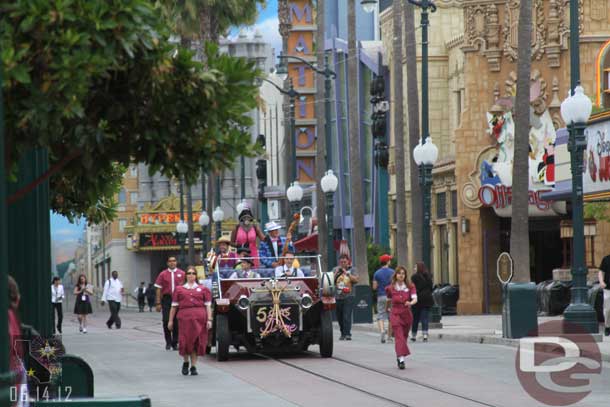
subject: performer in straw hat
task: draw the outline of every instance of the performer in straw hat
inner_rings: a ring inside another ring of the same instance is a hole
[[[229,250],[230,244],[231,243],[229,237],[223,236],[217,240],[217,244],[218,250],[216,261],[219,261],[219,268],[233,268],[237,263],[237,255]]]
[[[289,234],[285,237],[280,236],[281,226],[274,221],[266,223],[265,228],[267,234],[263,240],[259,243],[259,252],[260,260],[263,266],[269,268],[275,268],[280,266],[279,259],[283,251],[285,245],[288,241],[289,249],[294,250],[291,240],[291,235]]]

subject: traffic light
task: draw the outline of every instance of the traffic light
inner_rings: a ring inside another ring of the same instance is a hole
[[[260,159],[256,161],[256,175],[259,181],[263,181],[266,180],[267,176],[267,161],[263,159]]]
[[[389,163],[389,154],[388,147],[383,141],[378,141],[375,145],[374,155],[375,163],[378,167],[387,168]]]
[[[375,76],[375,78],[371,81],[370,86],[370,95],[373,96],[383,97],[383,96],[385,92],[385,81],[383,77],[381,76]]]
[[[387,127],[386,112],[378,111],[372,114],[373,123],[372,126],[372,134],[374,138],[383,139],[386,135]]]

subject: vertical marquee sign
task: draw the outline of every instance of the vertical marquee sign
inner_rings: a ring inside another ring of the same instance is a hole
[[[288,59],[288,73],[293,82],[294,88],[302,95],[296,99],[295,114],[295,132],[293,140],[296,146],[296,154],[297,158],[296,165],[297,178],[300,183],[315,183],[316,127],[316,121],[314,107],[316,91],[315,84],[315,73],[304,64],[293,59]],[[316,26],[314,22],[315,14],[312,0],[291,0],[290,5],[290,16],[291,28],[288,35],[288,55],[298,56],[312,63],[316,63],[316,55],[315,50],[324,46],[315,47],[314,42]]]

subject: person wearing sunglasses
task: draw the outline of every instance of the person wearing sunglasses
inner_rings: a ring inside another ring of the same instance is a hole
[[[189,358],[190,360],[190,375],[198,375],[196,365],[198,356],[204,356],[208,340],[208,331],[212,326],[211,292],[205,286],[197,284],[197,272],[195,266],[188,266],[186,273],[186,284],[177,287],[173,295],[168,326],[171,331],[176,316],[180,326],[179,335],[179,355],[183,357],[182,375],[189,375]]]

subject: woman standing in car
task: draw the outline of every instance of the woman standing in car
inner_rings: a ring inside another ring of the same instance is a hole
[[[417,303],[417,295],[415,287],[407,284],[407,273],[406,268],[398,265],[392,277],[391,284],[386,289],[387,298],[391,302],[390,323],[394,332],[395,342],[395,348],[398,366],[401,370],[405,368],[405,357],[410,354],[407,342],[408,335],[413,321],[413,316],[410,308]]]

